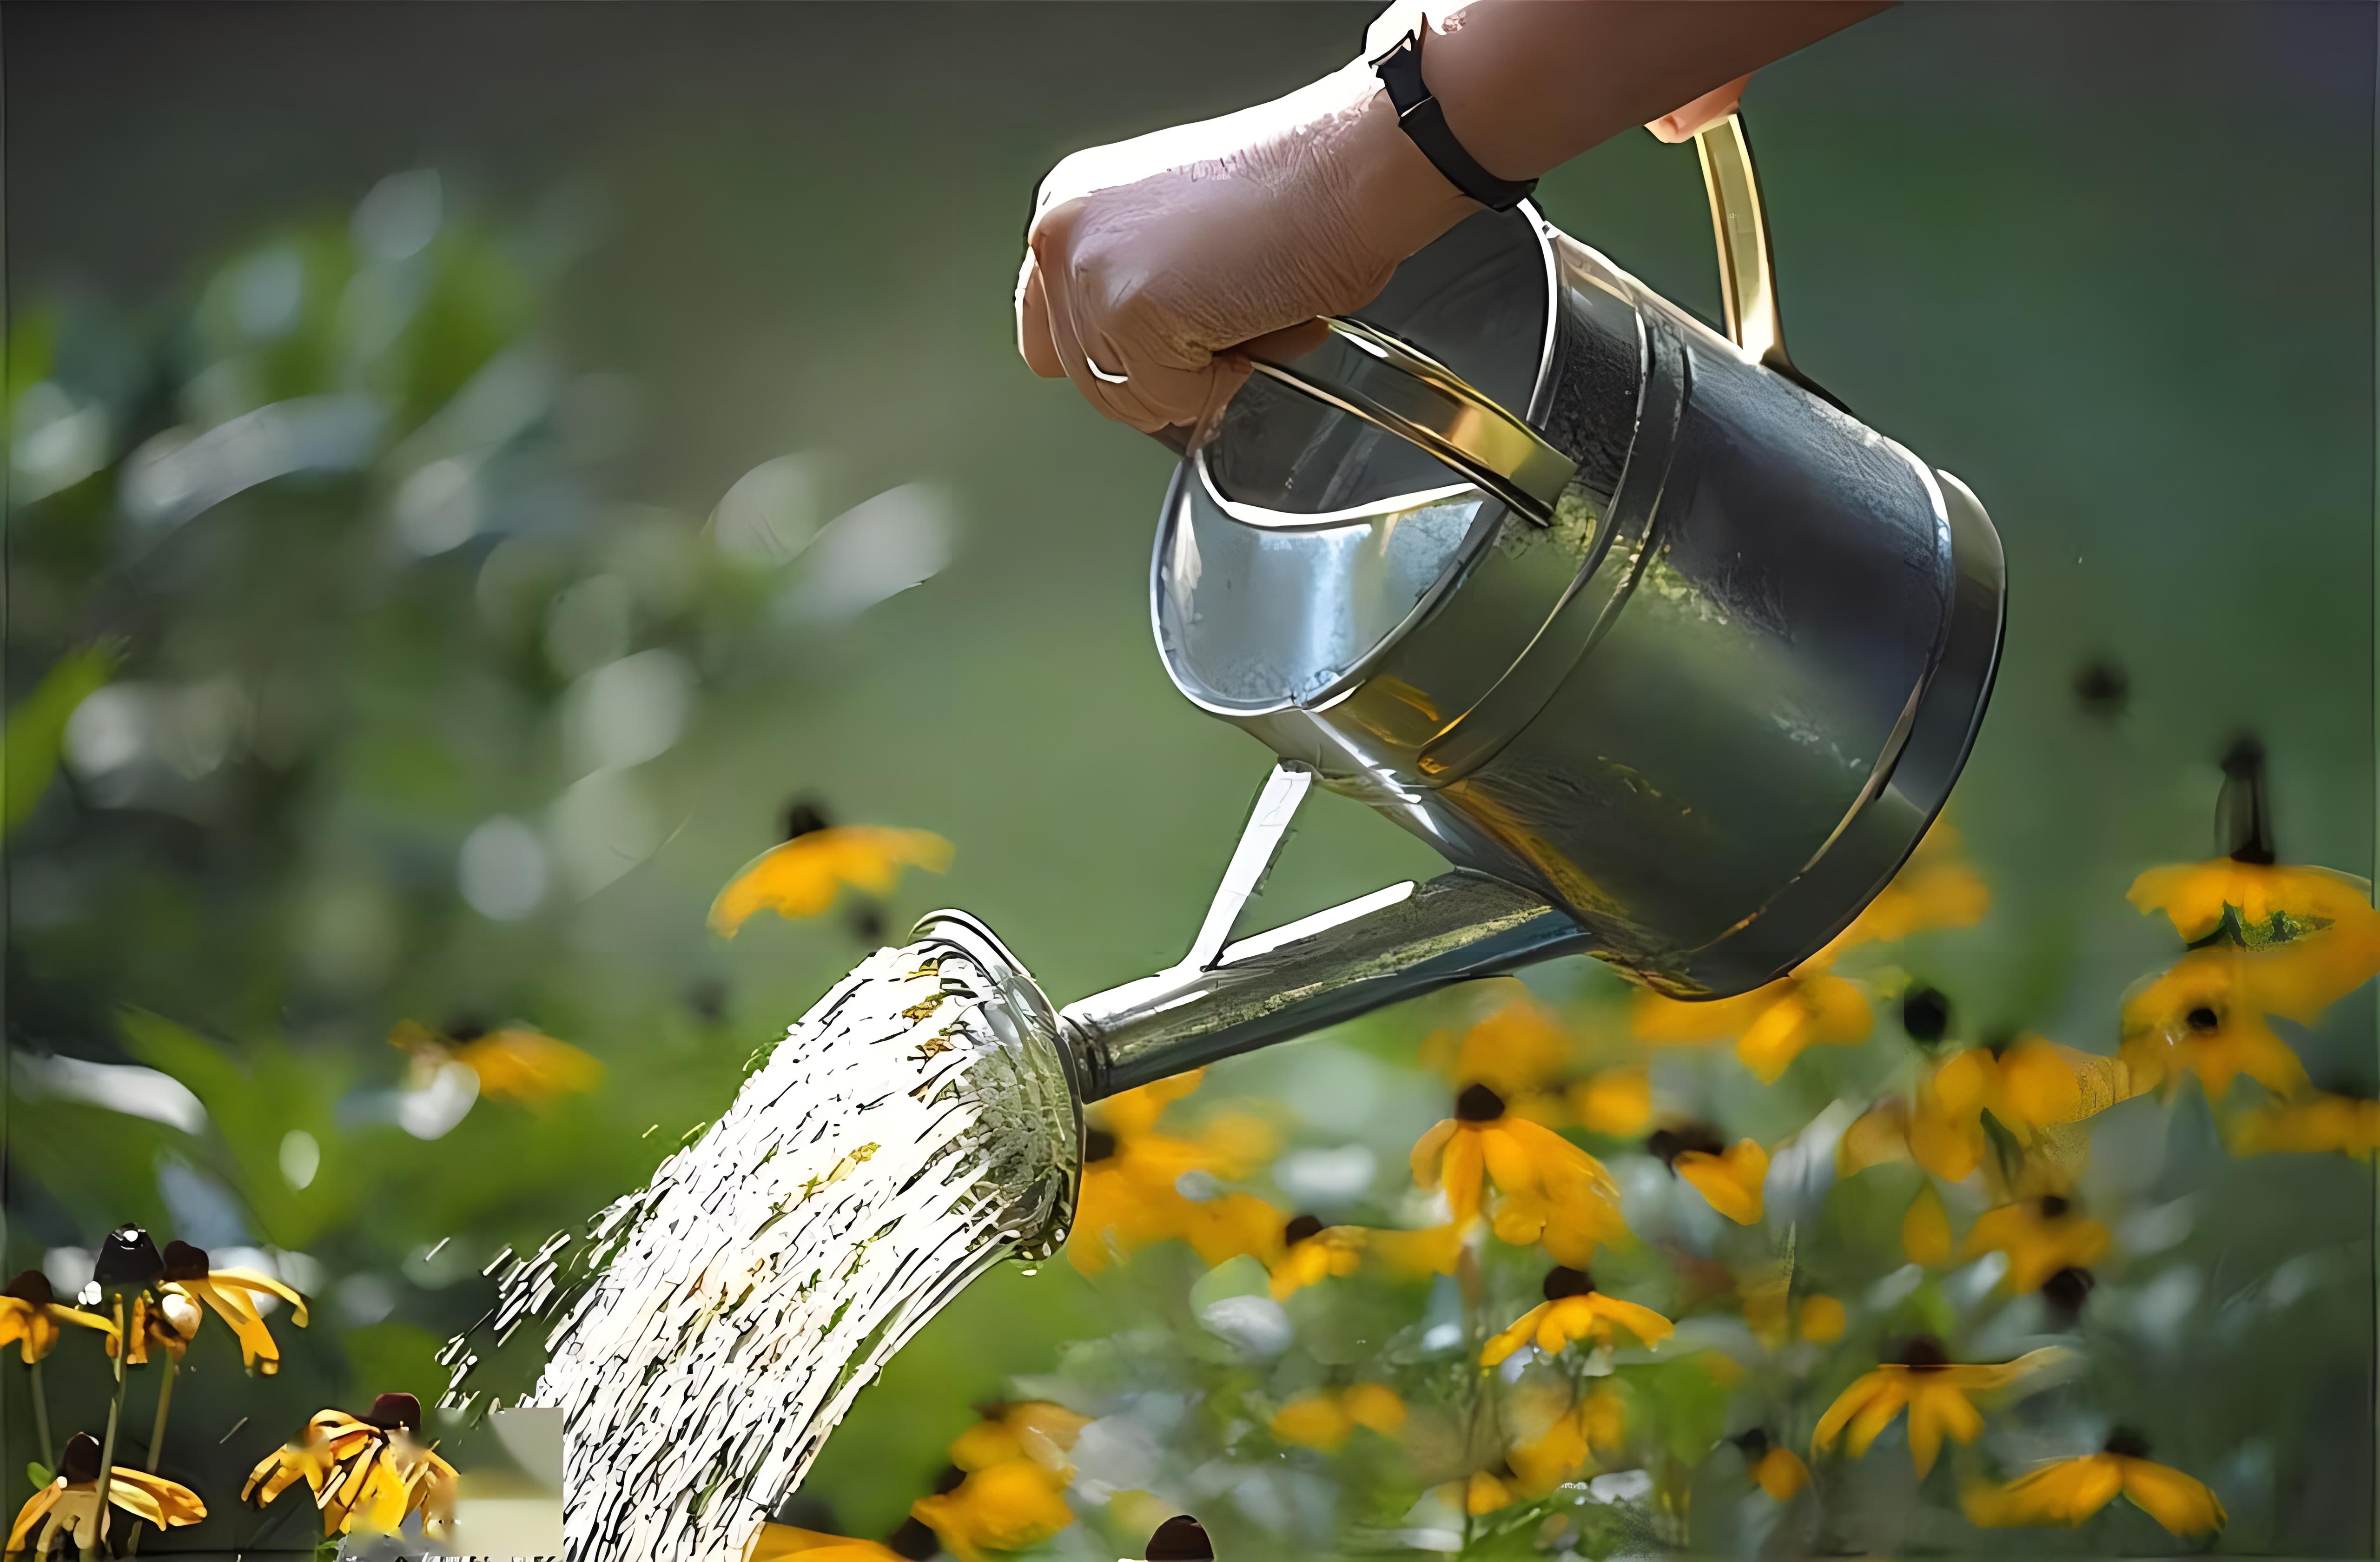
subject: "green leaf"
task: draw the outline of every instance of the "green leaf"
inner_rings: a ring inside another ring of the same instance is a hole
[[[27,1467],[27,1474],[33,1487],[37,1490],[48,1487],[55,1478],[54,1472],[39,1461],[30,1461]]]
[[[120,648],[110,641],[68,653],[55,663],[37,686],[8,713],[0,735],[0,833],[12,832],[34,809],[53,779],[59,760],[66,723],[85,697],[107,683],[121,657]]]

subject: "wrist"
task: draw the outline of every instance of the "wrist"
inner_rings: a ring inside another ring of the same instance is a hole
[[[1345,100],[1330,151],[1338,197],[1345,204],[1341,216],[1356,243],[1388,265],[1402,261],[1481,207],[1449,180],[1400,127],[1397,111],[1368,64],[1358,60],[1334,77]]]

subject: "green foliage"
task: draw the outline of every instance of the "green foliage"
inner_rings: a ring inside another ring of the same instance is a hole
[[[103,645],[70,653],[55,661],[31,692],[9,710],[0,739],[0,835],[11,833],[29,817],[49,786],[57,768],[67,721],[82,700],[106,682],[121,655],[115,647]]]

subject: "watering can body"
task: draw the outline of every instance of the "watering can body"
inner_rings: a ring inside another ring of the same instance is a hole
[[[1889,879],[1939,810],[1973,742],[1991,686],[2004,618],[2002,551],[1983,507],[1963,485],[1852,417],[1791,368],[1776,325],[1765,228],[1738,124],[1703,140],[1731,331],[1715,331],[1524,207],[1475,214],[1403,265],[1382,295],[1305,358],[1264,365],[1173,477],[1151,575],[1154,629],[1166,670],[1185,696],[1425,839],[1452,864],[1528,890],[1579,924],[1592,951],[1676,997],[1728,996],[1769,981],[1827,944]]]

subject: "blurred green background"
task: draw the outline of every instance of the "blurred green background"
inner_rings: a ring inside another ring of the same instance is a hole
[[[848,915],[714,938],[703,908],[803,795],[842,819],[933,829],[957,847],[948,876],[905,880],[887,923],[949,902],[984,916],[1061,1001],[1167,963],[1191,934],[1267,757],[1173,695],[1148,644],[1146,553],[1170,458],[1016,361],[1008,303],[1034,181],[1063,152],[1270,96],[1344,59],[1371,9],[1328,5],[280,6],[12,6],[3,19],[8,104],[8,1271],[95,1242],[115,1220],[296,1257],[282,1271],[328,1299],[277,1380],[247,1382],[218,1338],[194,1350],[167,1464],[214,1493],[320,1405],[438,1386],[430,1353],[487,1304],[478,1266],[621,1193],[726,1102],[746,1061],[859,954]],[[2373,860],[2373,11],[2264,4],[1909,6],[1763,72],[1748,99],[1796,360],[1874,425],[1972,484],[2008,544],[2011,611],[1998,694],[1953,814],[1996,895],[1985,925],[1920,957],[1986,1031],[2020,1023],[2105,1051],[2118,994],[2171,949],[2122,899],[2142,866],[2204,854],[2219,754],[2243,730],[2267,745],[2282,854],[2368,876]],[[978,1399],[1130,1315],[1061,1265],[987,1280],[914,1345],[836,1440],[812,1483],[863,1534],[896,1520]],[[1546,179],[1548,214],[1672,298],[1716,313],[1706,211],[1691,153],[1627,135]],[[546,1110],[487,1100],[435,1139],[395,1121],[407,1060],[382,1041],[402,1019],[528,1023],[601,1059],[606,1084]],[[1430,865],[1399,831],[1333,798],[1310,808],[1266,904],[1281,920]],[[48,777],[18,717],[64,656],[97,646],[117,686]],[[204,1108],[164,1122],[78,1099],[51,1057],[163,1069]],[[2376,1085],[2368,992],[2332,1011],[2307,1060],[2333,1089]],[[2369,1473],[2325,1487],[2327,1509],[2265,1534],[2305,1552],[2368,1545]],[[301,396],[320,418],[189,459],[182,439]],[[303,467],[195,510],[204,471],[304,448]],[[2369,1253],[2340,1289],[2354,1386],[2371,1374]],[[91,1413],[98,1375],[61,1353],[49,1375],[62,1427]],[[1257,1059],[1245,1088],[1329,1095],[1328,1072]],[[226,1499],[193,1544],[238,1544],[256,1524]],[[319,1170],[290,1177],[290,1132],[317,1144]],[[28,1427],[13,1368],[7,1431]],[[2122,696],[2082,698],[2095,667]]]

